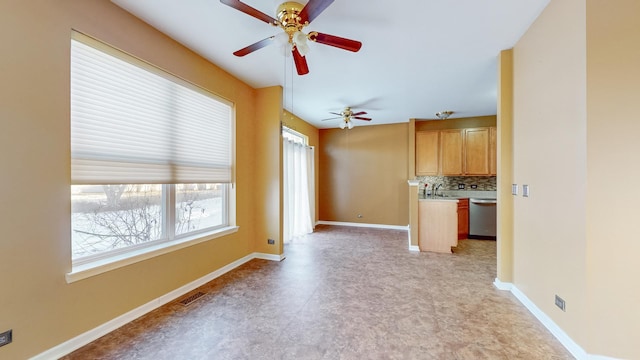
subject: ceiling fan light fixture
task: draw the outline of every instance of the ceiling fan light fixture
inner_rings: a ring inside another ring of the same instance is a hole
[[[310,49],[307,43],[307,37],[303,32],[299,31],[298,31],[293,34],[292,39],[293,42],[297,48],[300,55],[304,56],[308,53]]]
[[[304,44],[306,44],[307,40],[307,36],[301,31],[297,31],[293,34],[292,38],[294,43],[299,45]]]
[[[353,122],[349,121],[348,124],[348,129],[352,129],[354,127]]]
[[[285,57],[291,57],[291,53],[293,49],[293,45],[289,42],[289,38],[286,33],[282,32],[274,36],[274,42],[278,48],[278,52],[284,56]]]
[[[280,32],[274,36],[276,44],[280,46],[282,46],[288,44],[289,40],[288,34],[284,32]]]
[[[445,120],[451,116],[454,112],[455,111],[451,111],[447,110],[448,111],[441,111],[436,113],[435,115],[441,120]]]
[[[296,48],[297,48],[301,56],[306,56],[309,52],[310,49],[308,45],[306,44],[296,44]]]
[[[347,121],[342,121],[339,126],[341,130],[342,129],[345,129],[347,123],[345,122]]]

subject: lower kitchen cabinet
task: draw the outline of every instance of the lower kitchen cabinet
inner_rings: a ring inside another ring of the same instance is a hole
[[[457,246],[457,205],[456,201],[448,200],[420,200],[418,204],[418,242],[420,251],[425,251],[445,253],[451,253],[451,247]]]
[[[458,238],[459,240],[463,239],[467,239],[469,234],[469,199],[465,198],[463,199],[459,199],[457,208],[458,214]]]

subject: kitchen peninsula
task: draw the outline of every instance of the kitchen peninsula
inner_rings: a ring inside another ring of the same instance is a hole
[[[420,195],[418,207],[418,242],[420,251],[427,251],[445,253],[452,253],[451,248],[457,246],[458,242],[458,199],[445,197],[427,197]]]
[[[451,247],[456,247],[459,239],[466,239],[470,236],[470,198],[487,200],[496,198],[496,190],[443,190],[436,196],[426,196],[423,191],[418,191],[418,188],[424,189],[420,179],[408,180],[410,221],[409,228],[409,249],[413,251],[424,251],[446,253],[451,253]]]

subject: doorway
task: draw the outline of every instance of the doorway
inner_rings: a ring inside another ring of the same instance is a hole
[[[283,241],[286,245],[294,238],[313,232],[315,215],[315,197],[314,148],[308,145],[308,137],[287,127],[283,127],[282,133],[283,143],[283,203]]]

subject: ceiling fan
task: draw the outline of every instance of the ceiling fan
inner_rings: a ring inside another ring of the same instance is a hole
[[[354,112],[350,107],[346,107],[342,112],[338,113],[334,112],[330,112],[330,113],[338,116],[321,120],[325,121],[337,119],[342,119],[342,122],[340,124],[340,128],[343,129],[346,127],[351,130],[354,126],[351,120],[354,119],[366,121],[371,121],[371,118],[363,117],[360,115],[365,115],[368,113],[364,111]]]
[[[274,26],[280,27],[284,32],[267,38],[250,45],[235,52],[233,54],[240,57],[247,55],[268,45],[275,41],[281,44],[290,46],[298,75],[304,75],[310,72],[305,57],[309,50],[306,40],[354,52],[360,51],[362,43],[354,40],[312,31],[307,34],[303,33],[303,28],[307,26],[335,0],[309,0],[305,6],[296,2],[285,2],[278,6],[276,14],[277,19],[270,16],[238,0],[219,0],[224,4]]]

